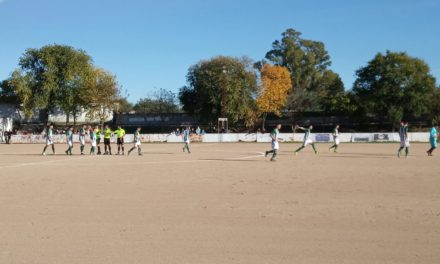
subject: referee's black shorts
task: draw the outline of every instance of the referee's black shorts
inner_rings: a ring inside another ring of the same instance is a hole
[[[106,145],[110,145],[110,138],[104,138],[104,144]]]
[[[124,144],[124,138],[117,138],[117,144],[120,145]]]

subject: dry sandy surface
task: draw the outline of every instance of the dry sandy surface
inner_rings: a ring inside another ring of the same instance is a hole
[[[339,155],[327,152],[328,145],[320,144],[321,155],[315,156],[309,147],[296,158],[291,152],[299,144],[281,144],[281,153],[277,162],[268,162],[259,154],[271,144],[244,144],[192,144],[192,155],[182,153],[180,144],[143,144],[144,156],[74,156],[56,155],[40,156],[43,145],[0,145],[0,263],[46,264],[175,263],[275,263],[323,263],[327,264],[356,263],[440,263],[440,156],[426,157],[427,144],[413,144],[410,159],[399,159],[394,157],[398,144],[346,144],[341,146]],[[56,145],[58,152],[64,154],[65,145]]]

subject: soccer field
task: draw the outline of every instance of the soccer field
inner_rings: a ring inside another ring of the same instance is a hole
[[[292,153],[300,144],[282,144],[277,163],[266,160],[261,153],[270,148],[270,144],[245,143],[229,144],[204,144],[191,144],[192,155],[183,154],[181,144],[143,144],[144,156],[75,156],[56,155],[40,156],[43,145],[0,145],[0,263],[82,264],[135,263],[274,263],[323,263],[327,264],[354,263],[440,263],[440,156],[428,157],[425,152],[429,148],[428,144],[413,144],[410,159],[395,157],[399,144],[341,144],[339,154],[328,153],[328,144],[318,144],[319,155],[315,156],[309,146],[296,157]],[[67,145],[56,145],[57,153],[63,153]],[[76,145],[73,153],[78,153],[80,147]]]

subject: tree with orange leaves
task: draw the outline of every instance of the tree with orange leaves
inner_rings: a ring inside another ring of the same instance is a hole
[[[263,121],[262,125],[263,131],[265,128],[265,123],[266,117],[268,113],[273,113],[277,115],[277,116],[281,116],[281,110],[286,106],[287,99],[289,92],[292,88],[291,77],[289,72],[286,67],[267,64],[260,68],[261,78],[261,87],[259,95],[256,102],[259,109],[263,115]]]

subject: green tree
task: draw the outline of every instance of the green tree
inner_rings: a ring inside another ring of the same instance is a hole
[[[14,85],[11,81],[11,79],[8,79],[1,82],[0,83],[0,103],[7,103],[12,104],[18,107],[20,104],[20,100],[15,91]]]
[[[197,112],[197,106],[196,108],[197,102],[197,95],[195,91],[195,90],[190,87],[186,86],[184,86],[180,88],[178,97],[181,105],[182,105],[182,110],[187,113],[191,114],[195,114],[196,110]]]
[[[187,77],[189,87],[182,88],[180,92],[180,99],[184,109],[191,109],[204,121],[215,123],[218,117],[226,117],[232,125],[243,122],[247,125],[252,125],[256,108],[255,99],[257,88],[256,75],[251,66],[247,58],[238,59],[238,58],[219,56],[199,63],[190,67]]]
[[[417,117],[425,113],[429,113],[431,109],[431,104],[436,92],[435,79],[431,74],[429,66],[420,59],[411,57],[403,52],[395,52],[387,51],[385,54],[379,53],[369,62],[367,66],[361,68],[356,72],[357,78],[353,87],[353,92],[357,104],[364,116],[384,117],[395,126],[398,119],[403,118]]]
[[[15,70],[8,79],[1,83],[1,93],[0,97],[3,102],[13,103],[17,107],[24,112],[25,118],[28,118],[32,116],[34,108],[33,109],[34,100],[33,96],[32,91],[29,87],[29,83],[31,82],[31,76],[27,75],[23,75],[19,70]]]
[[[440,124],[440,87],[437,87],[432,98],[432,102],[431,106],[430,113],[431,122],[436,124]]]
[[[301,111],[319,111],[323,110],[323,98],[336,91],[342,95],[344,87],[338,75],[327,68],[331,65],[330,57],[323,42],[304,39],[301,37],[301,33],[293,29],[287,29],[282,35],[282,39],[273,42],[272,49],[266,54],[265,58],[274,64],[286,67],[289,71],[291,75],[292,87],[287,103],[287,107],[292,110]],[[264,60],[255,66],[262,67]]]
[[[154,93],[152,97],[142,98],[135,104],[133,108],[136,112],[141,113],[175,113],[180,111],[179,107],[176,102],[177,101],[175,93],[161,88]]]
[[[134,110],[134,104],[128,101],[129,100],[125,97],[121,97],[117,102],[119,106],[118,107],[118,111],[124,113],[128,113]]]
[[[49,45],[38,49],[28,49],[20,59],[19,64],[20,68],[18,78],[24,77],[28,91],[32,95],[28,103],[24,104],[24,108],[41,109],[45,111],[45,118],[47,122],[49,113],[58,107],[66,113],[68,122],[70,113],[75,117],[80,108],[79,96],[79,92],[85,84],[84,80],[86,76],[92,69],[91,59],[84,51],[75,49],[73,47],[61,45]],[[32,114],[32,110],[26,109],[25,113]]]
[[[350,105],[352,101],[350,97],[346,92],[342,81],[339,75],[330,70],[324,71],[324,73],[318,84],[318,99],[320,108],[319,110],[329,113],[342,114],[340,113],[352,112]]]

